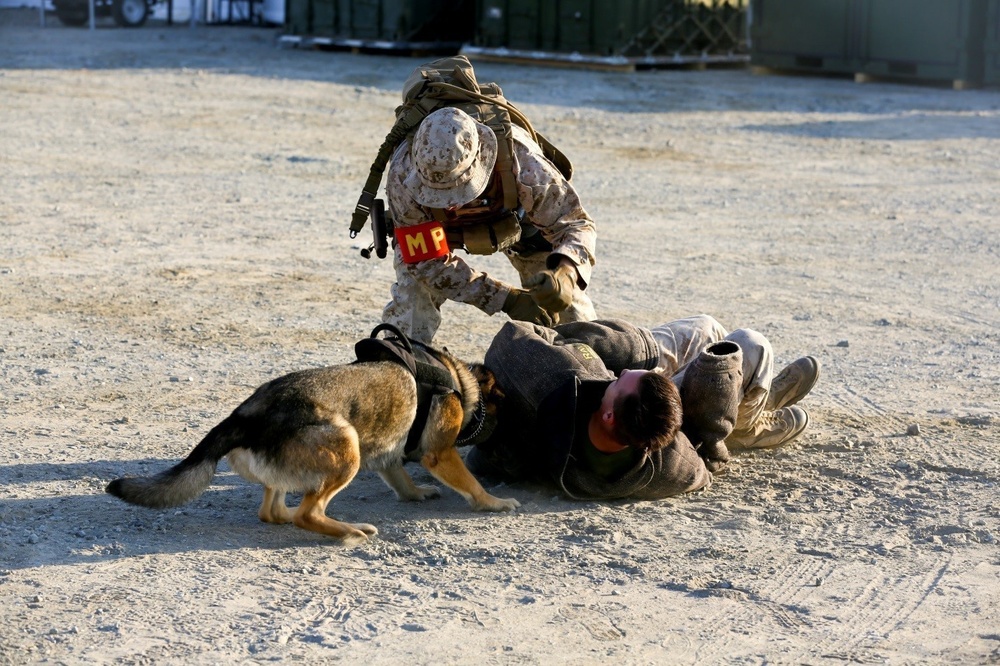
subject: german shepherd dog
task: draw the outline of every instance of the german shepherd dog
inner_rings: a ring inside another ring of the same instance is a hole
[[[473,510],[506,511],[520,506],[516,499],[501,499],[488,494],[464,464],[455,445],[458,435],[477,418],[481,420],[475,434],[488,435],[495,409],[484,415],[484,400],[496,391],[491,374],[478,364],[467,365],[445,351],[419,346],[442,365],[452,379],[454,390],[440,391],[431,396],[425,425],[412,451],[406,451],[408,436],[418,414],[418,387],[414,373],[403,364],[392,360],[365,361],[295,372],[265,383],[225,419],[212,429],[182,462],[154,476],[116,479],[107,486],[107,492],[133,504],[154,508],[176,507],[194,499],[210,485],[220,459],[226,456],[231,467],[244,478],[265,486],[258,516],[264,523],[288,523],[336,538],[346,545],[362,543],[378,533],[374,525],[344,523],[325,516],[328,503],[362,468],[375,470],[401,501],[421,501],[441,494],[435,485],[416,485],[402,466],[405,460],[417,460],[437,479],[466,498]],[[293,510],[286,507],[285,496],[288,491],[305,493],[299,506]]]

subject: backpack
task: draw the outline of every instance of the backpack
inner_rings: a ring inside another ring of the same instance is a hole
[[[492,129],[498,138],[497,169],[501,177],[505,209],[511,211],[518,207],[517,191],[512,169],[513,147],[512,122],[524,129],[541,148],[544,156],[551,161],[568,181],[572,175],[572,165],[563,153],[533,128],[529,120],[503,96],[502,91],[496,83],[478,83],[471,64],[466,56],[458,55],[435,60],[415,69],[403,85],[402,104],[395,109],[396,121],[380,147],[364,186],[350,224],[350,236],[354,239],[363,228],[374,207],[373,230],[379,257],[385,257],[385,226],[381,218],[385,204],[375,198],[387,164],[399,144],[414,132],[424,118],[432,112],[442,107],[456,107]],[[363,249],[362,256],[370,256]]]

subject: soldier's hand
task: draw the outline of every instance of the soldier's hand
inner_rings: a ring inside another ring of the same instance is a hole
[[[565,261],[555,269],[541,271],[524,282],[524,287],[528,288],[533,299],[543,308],[551,313],[557,313],[571,306],[574,291],[576,287],[577,273],[575,266]]]
[[[512,288],[502,308],[503,312],[507,313],[512,319],[534,323],[549,327],[554,325],[555,319],[543,308],[538,305],[528,291]]]

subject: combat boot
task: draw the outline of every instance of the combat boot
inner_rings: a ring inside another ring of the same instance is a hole
[[[773,411],[795,404],[809,393],[819,379],[820,369],[818,361],[810,356],[805,356],[786,366],[772,381],[764,410]]]
[[[772,411],[763,411],[752,427],[746,430],[734,430],[725,443],[736,448],[771,448],[790,442],[801,434],[805,430],[809,420],[808,413],[802,408],[798,406],[791,406]]]

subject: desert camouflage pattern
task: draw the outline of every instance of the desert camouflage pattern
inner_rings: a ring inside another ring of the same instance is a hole
[[[440,324],[440,306],[446,299],[469,304],[491,315],[501,310],[512,286],[475,269],[455,252],[443,257],[414,264],[405,264],[397,247],[394,253],[396,281],[392,288],[392,300],[383,311],[383,321],[397,326],[412,338],[429,343]],[[528,219],[553,246],[553,252],[568,257],[577,266],[581,286],[589,283],[596,258],[596,235],[595,224],[583,207],[576,190],[542,154],[541,150],[520,127],[513,126],[515,175],[520,203]],[[396,149],[387,173],[387,206],[396,226],[412,226],[432,219],[430,210],[417,203],[405,183],[413,168],[409,142],[405,141]],[[570,312],[561,313],[560,321],[596,318],[590,299],[579,288]],[[512,262],[524,280],[524,270],[544,268],[544,252],[541,261]]]
[[[430,289],[411,275],[405,268],[416,265],[403,263],[401,254],[397,246],[394,256],[394,262],[397,278],[391,289],[392,299],[383,310],[382,322],[393,324],[413,339],[430,344],[441,323],[440,307],[447,298],[443,289]],[[560,324],[575,321],[590,321],[597,318],[596,312],[589,296],[577,286],[574,292],[572,305],[558,314]],[[520,255],[513,252],[504,252],[518,273],[522,284],[529,277],[544,269],[548,253],[542,252]],[[500,311],[509,289],[505,287],[496,309],[480,308],[490,315]],[[477,281],[473,286],[477,288],[484,286]],[[489,278],[484,272],[476,274]]]
[[[441,208],[464,204],[475,198],[487,185],[497,157],[497,140],[494,132],[458,109],[445,107],[427,116],[413,136],[410,155],[414,168],[408,173],[406,185],[412,195],[425,205]]]

